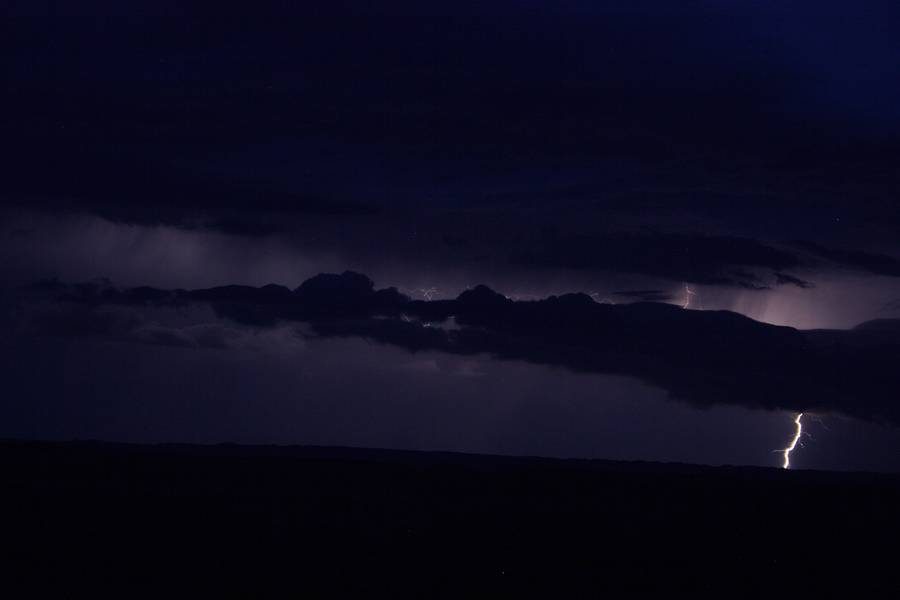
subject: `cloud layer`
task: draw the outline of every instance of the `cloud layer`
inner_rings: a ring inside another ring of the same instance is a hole
[[[801,330],[764,324],[731,312],[684,310],[673,305],[648,302],[613,305],[596,302],[585,294],[569,294],[536,301],[514,301],[482,285],[466,291],[454,300],[424,301],[410,299],[393,288],[379,289],[364,275],[349,272],[315,276],[293,290],[280,286],[229,286],[199,290],[119,289],[104,282],[78,285],[47,283],[32,286],[18,304],[29,331],[74,336],[118,336],[146,343],[216,347],[227,343],[229,328],[267,329],[293,323],[304,325],[312,337],[357,337],[416,351],[436,351],[459,355],[483,355],[561,367],[576,371],[632,376],[668,391],[673,397],[699,405],[730,404],[769,409],[839,413],[874,421],[900,424],[900,410],[895,393],[900,381],[895,365],[900,358],[900,320],[874,320],[850,330]],[[232,326],[188,324],[177,329],[148,325],[147,319],[135,316],[153,309],[208,305]]]

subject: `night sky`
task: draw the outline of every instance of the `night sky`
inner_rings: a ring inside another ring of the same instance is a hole
[[[248,16],[213,3],[13,0],[0,24],[3,165],[0,191],[0,438],[150,442],[308,444],[780,467],[801,411],[805,431],[791,457],[792,468],[900,471],[900,40],[897,2],[643,1],[329,2],[316,10],[304,3],[257,1]]]

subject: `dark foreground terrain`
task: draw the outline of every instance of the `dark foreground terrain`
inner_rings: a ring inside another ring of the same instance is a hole
[[[805,598],[820,593],[899,590],[900,476],[848,474],[594,461],[574,461],[329,448],[146,446],[82,443],[0,443],[3,589],[17,589],[10,599],[51,591],[64,597],[147,596],[422,597],[601,597],[605,593],[690,591],[779,597],[796,590]]]

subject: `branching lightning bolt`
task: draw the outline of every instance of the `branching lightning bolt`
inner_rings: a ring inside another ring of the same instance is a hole
[[[696,295],[696,292],[692,289],[688,283],[684,283],[685,300],[682,306],[683,309],[688,309],[691,304],[691,298]]]
[[[407,289],[401,288],[401,291],[408,292],[410,296],[418,296],[427,301],[433,300],[435,295],[438,293],[438,289],[435,287],[428,287],[430,288],[425,288]]]
[[[428,288],[420,288],[415,291],[419,292],[426,301],[430,301],[433,300],[434,295],[438,292],[437,288],[433,287]]]
[[[794,420],[794,423],[796,427],[794,435],[788,447],[782,450],[784,461],[782,467],[784,469],[790,468],[790,454],[796,447],[803,433],[801,420],[804,413],[801,412],[797,414]]]

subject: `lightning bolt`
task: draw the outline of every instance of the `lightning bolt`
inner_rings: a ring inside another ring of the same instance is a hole
[[[800,412],[796,416],[794,420],[795,427],[795,432],[789,446],[782,450],[784,461],[782,467],[784,469],[790,468],[790,454],[796,447],[803,433],[801,420],[804,413]]]
[[[433,300],[435,295],[438,293],[438,289],[435,287],[428,287],[430,288],[425,288],[407,289],[401,288],[401,291],[408,292],[410,296],[418,296],[427,301]]]
[[[433,300],[434,295],[438,292],[437,288],[433,287],[428,288],[421,288],[417,290],[423,297],[427,301]]]
[[[682,306],[683,309],[688,309],[691,304],[691,298],[696,295],[696,292],[690,287],[688,283],[684,283],[685,300]]]

